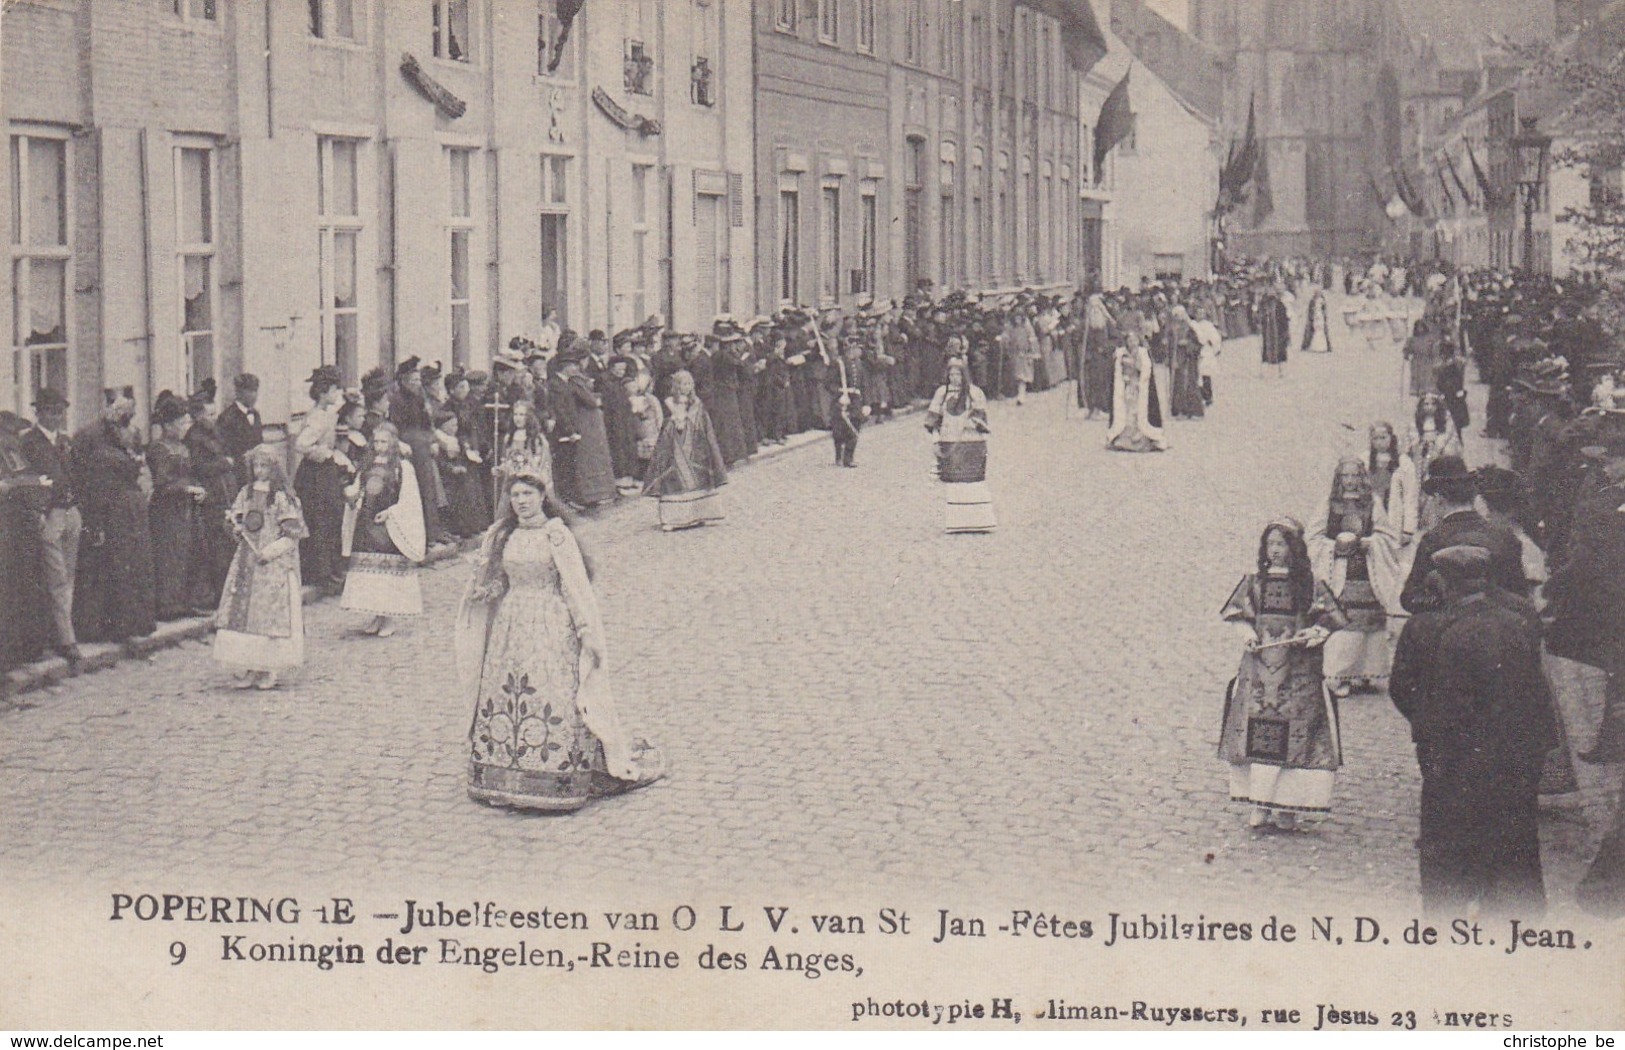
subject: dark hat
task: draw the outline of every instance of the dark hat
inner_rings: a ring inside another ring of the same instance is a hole
[[[470,370],[463,377],[472,385],[482,383],[489,381],[490,377],[489,373],[482,370]]]
[[[238,391],[258,390],[260,383],[258,376],[251,373],[240,373],[234,380],[234,388]]]
[[[342,378],[337,368],[332,365],[322,365],[313,370],[306,382],[312,386],[337,387],[342,386]]]
[[[638,369],[637,361],[633,358],[625,355],[618,354],[610,357],[607,362],[607,368],[612,371],[618,365],[625,365],[629,372],[636,372]]]
[[[199,384],[198,388],[188,399],[188,408],[194,415],[200,413],[216,401],[218,388],[214,378],[206,378]]]
[[[629,329],[624,329],[619,331],[612,337],[611,342],[613,347],[618,349],[629,344],[633,341],[634,335],[633,331]]]
[[[189,415],[189,410],[186,404],[170,390],[164,390],[159,393],[152,407],[151,421],[154,425],[163,426]]]
[[[1475,545],[1459,544],[1441,549],[1432,555],[1431,566],[1443,574],[1457,579],[1482,577],[1487,575],[1491,559],[1491,552],[1485,547]]]
[[[1429,475],[1423,486],[1425,492],[1429,494],[1463,494],[1473,492],[1475,485],[1474,475],[1468,470],[1462,457],[1454,455],[1444,455],[1435,460],[1429,469]]]
[[[423,365],[419,370],[421,377],[426,385],[431,383],[442,375],[443,369],[442,363],[437,361],[432,364]]]
[[[33,406],[37,409],[51,410],[56,409],[66,409],[69,405],[69,400],[59,391],[50,387],[40,389],[33,402]]]
[[[1474,475],[1477,491],[1487,497],[1506,497],[1519,495],[1522,490],[1522,478],[1517,472],[1506,468],[1491,465],[1479,468]]]
[[[602,329],[595,328],[589,332],[588,339],[592,341],[602,341],[608,338],[606,332]]]
[[[411,356],[398,364],[395,371],[396,376],[402,376],[412,372],[418,371],[420,366],[420,358],[416,356]]]

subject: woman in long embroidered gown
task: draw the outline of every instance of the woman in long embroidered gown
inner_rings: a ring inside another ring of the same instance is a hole
[[[279,672],[303,664],[304,635],[299,550],[307,530],[299,503],[290,489],[278,451],[263,444],[247,454],[253,480],[239,491],[226,517],[238,543],[218,609],[212,658],[235,671],[234,688],[275,689]]]
[[[659,498],[659,524],[665,532],[723,519],[717,489],[727,482],[727,470],[704,404],[695,396],[693,377],[684,369],[672,375],[671,394],[665,401],[666,419],[647,468],[643,496]]]
[[[1424,489],[1434,463],[1443,455],[1462,456],[1463,450],[1462,441],[1449,414],[1447,403],[1443,397],[1435,393],[1428,393],[1419,398],[1416,411],[1414,435],[1409,452],[1417,474],[1418,487]],[[1439,497],[1430,495],[1421,501],[1417,531],[1427,532],[1437,525],[1442,513]]]
[[[1202,348],[1188,313],[1183,305],[1176,304],[1170,311],[1168,345],[1171,352],[1171,382],[1170,405],[1172,414],[1177,418],[1203,418],[1205,407],[1201,384],[1201,364]]]
[[[415,471],[402,461],[400,432],[386,420],[375,425],[366,458],[355,480],[345,490],[344,554],[350,557],[340,607],[374,614],[374,618],[361,632],[387,638],[396,632],[390,617],[422,615],[421,587],[416,568],[426,555],[426,528],[424,507],[418,491]]]
[[[1256,571],[1243,577],[1220,612],[1246,639],[1237,675],[1226,697],[1218,755],[1229,765],[1230,799],[1252,806],[1248,825],[1295,829],[1299,814],[1328,814],[1341,753],[1337,712],[1323,680],[1321,646],[1345,621],[1332,595],[1314,579],[1300,524],[1286,517],[1270,522],[1261,536]]]
[[[956,356],[948,361],[944,384],[936,389],[926,413],[925,429],[935,437],[937,476],[944,486],[946,499],[946,530],[951,533],[992,531],[996,526],[991,496],[986,484],[988,426],[985,393],[970,382],[966,360]]]
[[[1305,352],[1332,353],[1329,326],[1329,312],[1326,295],[1322,289],[1316,288],[1310,298],[1305,317],[1305,327],[1301,350]]]
[[[1094,293],[1089,298],[1085,313],[1085,330],[1083,350],[1082,387],[1081,396],[1083,406],[1087,408],[1087,418],[1094,418],[1098,412],[1110,415],[1113,395],[1115,345],[1120,337],[1115,320],[1106,306],[1104,298],[1100,293]]]
[[[1116,451],[1139,452],[1162,451],[1169,447],[1162,430],[1162,415],[1150,359],[1142,337],[1136,329],[1128,328],[1124,330],[1129,345],[1117,349],[1115,356],[1112,407],[1108,425],[1108,448]]]
[[[455,628],[459,671],[475,705],[469,733],[469,793],[474,799],[494,805],[542,811],[574,811],[596,798],[649,784],[665,773],[662,754],[643,741],[629,739],[619,723],[610,687],[604,627],[585,561],[573,535],[538,474],[522,470],[508,480],[508,512],[487,532]]]
[[[1368,432],[1369,448],[1367,467],[1374,496],[1380,502],[1393,530],[1398,536],[1402,547],[1409,548],[1419,530],[1420,508],[1420,486],[1415,465],[1401,448],[1395,428],[1388,422],[1380,421],[1371,425]]]
[[[1400,534],[1391,522],[1383,501],[1376,499],[1366,462],[1352,456],[1339,461],[1328,498],[1311,521],[1307,541],[1315,576],[1337,600],[1349,623],[1330,637],[1324,645],[1324,675],[1334,696],[1347,696],[1353,689],[1386,688],[1392,663],[1393,644],[1403,610],[1398,598],[1409,568],[1402,561]]]

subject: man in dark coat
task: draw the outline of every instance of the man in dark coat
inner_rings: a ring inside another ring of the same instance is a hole
[[[135,412],[134,401],[128,395],[113,398],[101,419],[73,437],[72,485],[80,503],[84,526],[74,598],[75,629],[79,640],[98,642],[122,641],[151,634],[155,629],[156,595],[148,516],[148,499],[141,486],[142,458],[130,445],[129,428]]]
[[[65,429],[69,402],[61,392],[45,387],[34,400],[37,422],[19,437],[21,451],[33,471],[48,480],[41,524],[42,575],[49,598],[56,639],[56,651],[75,666],[80,658],[73,618],[73,600],[81,538],[82,520],[71,471],[73,444]]]
[[[256,406],[260,387],[260,380],[254,374],[244,373],[237,376],[234,382],[235,400],[219,413],[216,425],[226,453],[232,459],[238,489],[252,481],[252,469],[247,460],[247,453],[263,442],[263,423]]]
[[[828,390],[832,405],[830,429],[833,440],[836,465],[851,468],[856,466],[854,458],[860,432],[871,410],[865,399],[866,376],[861,341],[853,335],[841,349],[841,358],[832,363],[828,370]]]
[[[1428,913],[1461,915],[1475,902],[1485,914],[1539,918],[1545,906],[1538,827],[1538,788],[1545,754],[1556,742],[1552,695],[1542,667],[1538,620],[1528,602],[1499,591],[1488,578],[1493,556],[1487,548],[1459,544],[1439,550],[1432,556],[1443,599],[1440,608],[1418,614],[1407,623],[1397,644],[1389,695],[1410,724],[1423,780],[1419,836],[1421,894]]]
[[[629,359],[608,356],[609,342],[602,330],[593,330],[589,336],[589,354],[587,372],[593,379],[603,412],[605,429],[614,473],[620,488],[629,488],[634,484],[638,470],[636,454],[636,422],[624,381],[625,369],[618,370],[612,367],[616,361]]]
[[[1508,527],[1487,521],[1474,508],[1475,482],[1460,456],[1440,456],[1432,465],[1424,490],[1444,501],[1440,524],[1423,536],[1418,545],[1412,568],[1401,592],[1401,603],[1407,611],[1415,613],[1438,607],[1438,599],[1429,591],[1428,578],[1434,568],[1433,557],[1439,550],[1458,545],[1470,545],[1484,548],[1491,553],[1490,581],[1510,594],[1527,597],[1528,585],[1522,563],[1522,546],[1516,535]]]
[[[546,389],[548,400],[552,408],[553,427],[550,433],[554,479],[557,495],[567,503],[579,506],[581,493],[575,464],[577,451],[581,438],[575,398],[569,377],[562,373],[559,359],[555,357]]]

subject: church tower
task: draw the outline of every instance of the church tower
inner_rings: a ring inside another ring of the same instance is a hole
[[[1226,235],[1229,251],[1248,255],[1342,255],[1378,250],[1383,232],[1383,196],[1389,165],[1399,157],[1401,124],[1399,80],[1392,57],[1398,55],[1397,18],[1389,0],[1190,0],[1190,32],[1220,55],[1224,87],[1223,124],[1238,141],[1245,131],[1250,103],[1255,109],[1262,154],[1250,197],[1229,215]]]

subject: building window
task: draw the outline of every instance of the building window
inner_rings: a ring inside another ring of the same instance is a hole
[[[953,78],[958,78],[960,74],[960,55],[963,44],[963,24],[964,3],[960,0],[947,0],[944,7],[939,36],[940,68],[944,75]]]
[[[71,264],[68,215],[68,140],[21,134],[10,138],[11,244],[13,284],[14,355],[13,374],[18,407],[31,403],[40,389],[47,386],[71,396],[68,351],[68,283]]]
[[[359,243],[362,226],[358,196],[358,162],[360,142],[353,139],[322,137],[318,139],[318,208],[320,307],[320,362],[336,364],[347,381],[359,377],[359,298],[357,292],[357,275],[359,271]]]
[[[217,0],[173,0],[173,10],[176,15],[188,21],[217,21]]]
[[[573,81],[575,74],[576,39],[574,35],[564,41],[555,66],[555,52],[560,50],[560,38],[563,32],[563,24],[557,13],[557,0],[538,0],[538,11],[537,72],[539,76],[551,76]]]
[[[857,46],[860,51],[874,53],[876,46],[876,0],[857,0]]]
[[[641,40],[627,39],[624,43],[623,72],[623,87],[626,93],[634,95],[652,96],[654,87],[654,59],[647,52]]]
[[[874,297],[878,290],[878,183],[873,180],[865,180],[860,200],[861,214],[861,278],[862,288],[856,290]]]
[[[996,209],[994,234],[997,244],[995,269],[1000,276],[1014,275],[1014,239],[1011,222],[1013,217],[1010,208],[1010,178],[1008,154],[1001,153],[998,160]]]
[[[841,229],[840,202],[840,186],[838,180],[825,181],[821,191],[820,262],[819,278],[821,298],[826,301],[838,300],[840,292],[839,276],[841,263],[840,233]]]
[[[651,229],[649,196],[652,190],[652,165],[633,164],[631,168],[630,220],[632,243],[632,285],[629,290],[632,306],[632,317],[640,319],[647,316],[647,278]]]
[[[818,0],[818,37],[821,42],[835,44],[839,42],[839,0]]]
[[[1025,250],[1019,257],[1025,260],[1025,274],[1030,277],[1037,277],[1040,269],[1039,256],[1040,221],[1037,194],[1038,190],[1035,178],[1029,166],[1024,164],[1022,174],[1022,197],[1021,206],[1025,207],[1026,215],[1024,244]]]
[[[470,0],[431,0],[433,29],[432,44],[433,57],[465,62],[470,61],[471,49],[471,31]]]
[[[545,154],[541,159],[540,288],[543,306],[557,310],[559,323],[568,323],[568,224],[570,209],[569,179],[570,157]]]
[[[691,99],[695,104],[707,107],[714,107],[716,103],[716,79],[713,61],[715,54],[716,10],[712,0],[694,0],[692,15],[694,39],[694,56],[691,68]]]
[[[177,266],[179,282],[180,345],[187,384],[194,390],[206,378],[215,378],[216,266],[216,175],[212,146],[185,146],[175,149],[177,228]]]
[[[952,158],[943,158],[940,162],[939,241],[938,239],[939,267],[938,279],[944,291],[957,285],[957,243],[955,218],[957,162]]]
[[[923,6],[924,0],[903,0],[904,36],[904,62],[916,65],[923,65],[925,52],[925,15]]]
[[[449,306],[451,355],[454,364],[467,365],[470,360],[472,337],[472,262],[474,223],[471,174],[475,150],[449,147],[446,151],[449,179],[448,223],[449,245]]]
[[[979,284],[985,280],[985,250],[984,181],[985,177],[983,153],[979,146],[972,150],[969,192],[971,196],[968,218],[969,236],[967,241],[968,249],[967,277],[970,283]]]
[[[310,33],[313,37],[349,40],[357,40],[355,9],[356,0],[308,0]]]
[[[799,191],[792,189],[781,189],[779,196],[779,300],[784,303],[796,303],[799,294],[800,228],[800,210]]]
[[[989,61],[986,18],[980,11],[972,13],[970,27],[970,67],[974,87],[989,87]]]
[[[800,0],[775,0],[775,28],[784,31],[794,33],[798,27],[798,7]]]

